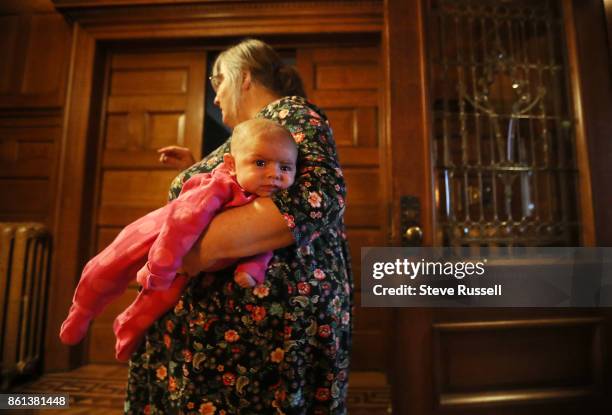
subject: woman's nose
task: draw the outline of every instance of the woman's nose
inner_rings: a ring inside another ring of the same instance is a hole
[[[218,99],[218,95],[215,95],[215,97],[213,103],[215,106],[219,107],[220,105],[220,103]]]

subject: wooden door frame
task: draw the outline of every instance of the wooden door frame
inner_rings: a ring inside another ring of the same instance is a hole
[[[105,1],[103,5],[71,0],[55,0],[56,9],[74,22],[71,54],[59,160],[54,226],[53,233],[56,239],[52,273],[45,353],[45,371],[67,370],[83,363],[86,348],[68,348],[59,342],[57,335],[61,323],[70,305],[73,291],[87,256],[91,232],[87,218],[90,213],[92,197],[87,170],[92,145],[96,142],[99,113],[100,90],[95,85],[100,80],[95,68],[102,63],[106,43],[142,41],[146,42],[170,40],[188,41],[214,38],[276,35],[359,34],[381,34],[384,26],[382,4],[381,0],[359,1],[299,1],[281,5],[255,1],[221,4],[207,4],[203,1],[177,5],[160,0],[157,5],[138,5],[138,1],[131,2],[134,6],[116,6],[129,1]]]
[[[570,92],[573,116],[576,127],[575,131],[576,161],[579,172],[578,177],[578,193],[579,217],[581,225],[580,241],[582,246],[596,246],[595,218],[594,214],[591,173],[591,164],[589,159],[587,127],[585,123],[584,106],[584,91],[581,74],[578,43],[574,13],[575,0],[561,0],[561,4],[565,29],[565,42],[568,48],[568,58]]]
[[[383,44],[384,63],[386,76],[386,119],[389,159],[392,166],[390,179],[393,202],[391,226],[391,244],[401,245],[402,235],[399,196],[416,196],[420,203],[420,225],[423,232],[423,246],[436,246],[435,204],[433,190],[434,183],[430,134],[431,117],[429,107],[426,44],[424,17],[426,2],[422,0],[385,0],[385,28]],[[395,310],[393,333],[398,333],[392,355],[394,360],[391,384],[394,414],[427,413],[433,398],[433,350],[423,350],[422,344],[431,344],[433,332],[430,322],[433,314],[430,308],[400,308]],[[412,114],[407,117],[400,114]]]

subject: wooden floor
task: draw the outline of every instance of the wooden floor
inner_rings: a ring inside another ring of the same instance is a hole
[[[13,388],[13,392],[35,393],[67,393],[70,397],[70,408],[66,409],[29,411],[22,410],[16,411],[18,415],[34,414],[49,415],[53,414],[70,415],[90,414],[95,415],[116,415],[123,414],[123,405],[127,375],[127,365],[110,365],[90,364],[69,372],[47,374],[35,381]],[[383,375],[373,372],[356,372],[351,374],[348,402],[350,415],[387,415],[391,413],[390,406],[390,392]]]

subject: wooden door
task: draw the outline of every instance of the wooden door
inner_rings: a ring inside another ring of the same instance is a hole
[[[93,253],[99,252],[111,242],[124,226],[147,213],[165,204],[170,183],[176,174],[174,170],[163,167],[158,161],[156,149],[169,145],[178,145],[190,148],[197,159],[201,154],[206,56],[204,52],[116,52],[109,55],[100,138],[99,168],[96,186],[96,193]],[[89,362],[114,362],[114,336],[112,332],[113,319],[135,298],[136,284],[117,301],[112,303],[102,315],[93,323],[89,340]]]
[[[603,331],[609,324],[609,313],[603,310],[565,309],[478,309],[402,308],[397,310],[393,332],[397,333],[391,382],[394,398],[394,413],[416,415],[464,414],[468,415],[595,414],[610,413],[605,396],[609,389],[604,378],[608,366],[603,357],[608,348]],[[535,4],[531,2],[504,2],[499,15],[493,10],[498,2],[468,2],[460,2],[388,0],[385,4],[387,32],[383,42],[388,76],[386,80],[391,156],[393,214],[391,232],[395,243],[402,243],[401,210],[398,199],[408,195],[419,201],[424,246],[459,242],[443,237],[442,216],[446,210],[445,202],[456,203],[444,196],[445,187],[436,185],[438,178],[433,176],[443,163],[433,165],[435,149],[431,148],[436,139],[433,128],[437,111],[455,115],[464,111],[460,98],[449,105],[436,106],[433,101],[437,84],[430,79],[430,59],[440,42],[429,45],[427,35],[432,23],[427,20],[427,8],[442,4],[455,9],[460,17],[446,19],[440,26],[450,34],[446,43],[451,51],[449,61],[442,61],[442,66],[458,62],[465,65],[466,60],[457,51],[475,35],[465,28],[470,20],[491,24],[490,16],[513,16],[509,3],[518,4],[517,10]],[[449,78],[440,94],[451,96],[461,90],[456,78]],[[464,125],[446,136],[469,143],[469,127]],[[548,40],[563,44],[562,19]],[[481,244],[524,242],[517,235],[503,240],[482,240]],[[468,220],[460,230],[467,236],[464,243],[474,243]],[[484,39],[478,46],[497,37],[484,25]],[[487,18],[472,16],[479,7],[486,8]],[[538,7],[547,7],[557,2],[538,2]],[[561,199],[564,194],[562,190],[550,197]],[[504,31],[512,25],[504,22]],[[462,147],[473,150],[474,144]],[[478,139],[486,134],[476,133]]]

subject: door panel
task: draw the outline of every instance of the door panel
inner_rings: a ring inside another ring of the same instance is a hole
[[[110,55],[102,133],[95,218],[95,252],[99,252],[110,243],[123,227],[136,219],[165,204],[169,185],[177,172],[159,165],[156,150],[162,146],[178,145],[190,148],[196,157],[200,157],[202,135],[205,62],[205,52],[183,52],[171,53],[117,52]],[[112,331],[112,321],[132,300],[136,294],[135,285],[116,302],[111,305],[93,324],[89,344],[89,362],[114,362],[114,337]]]

